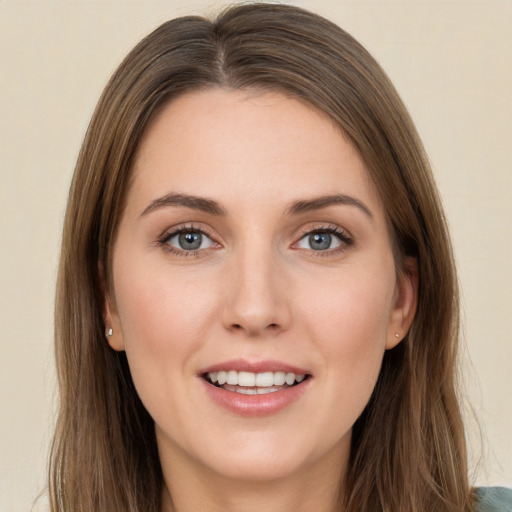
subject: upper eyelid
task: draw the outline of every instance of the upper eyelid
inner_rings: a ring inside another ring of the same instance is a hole
[[[196,231],[213,239],[214,235],[210,231],[201,226],[198,226],[193,223],[185,223],[165,229],[161,234],[159,238],[161,239],[166,237],[170,237],[174,236],[183,232],[192,231]]]
[[[322,251],[316,251],[312,249],[303,249],[318,255],[327,256],[345,250],[354,245],[354,238],[349,231],[336,224],[324,224],[311,227],[303,227],[301,230],[301,234],[295,237],[295,241],[291,244],[290,248],[299,249],[297,246],[305,237],[312,235],[310,234],[325,232],[332,234],[338,238],[340,242],[340,246],[335,248]]]
[[[348,238],[353,238],[352,234],[345,228],[335,224],[327,223],[323,223],[312,226],[306,227],[302,227],[299,235],[298,236],[302,237],[312,233],[326,231],[332,232],[345,235]]]
[[[215,237],[210,234],[208,230],[194,225],[185,223],[185,224],[172,227],[165,230],[162,233],[156,240],[156,245],[162,248],[169,253],[173,253],[177,256],[183,257],[186,256],[195,256],[197,257],[206,255],[208,250],[218,248],[223,245],[219,243]],[[172,239],[184,232],[197,232],[206,237],[213,243],[210,247],[187,250],[177,247],[170,243]]]

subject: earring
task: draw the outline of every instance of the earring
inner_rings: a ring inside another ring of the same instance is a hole
[[[399,333],[395,333],[395,337],[398,338],[400,337]]]
[[[111,337],[113,334],[113,329],[110,327],[107,331],[106,335],[107,337]]]

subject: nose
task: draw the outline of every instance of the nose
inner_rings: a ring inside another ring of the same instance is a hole
[[[225,328],[232,332],[238,332],[250,337],[255,337],[276,334],[288,329],[291,318],[289,303],[284,275],[277,262],[277,257],[266,251],[248,250],[233,256],[232,264],[227,277],[229,281],[225,290],[226,293],[222,315],[222,321]]]

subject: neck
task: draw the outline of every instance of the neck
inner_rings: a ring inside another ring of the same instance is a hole
[[[346,460],[340,458],[339,451],[289,475],[273,479],[249,479],[220,475],[195,461],[183,460],[180,453],[175,451],[172,456],[162,457],[162,466],[165,484],[163,491],[162,512],[191,512],[199,510],[206,510],[213,512],[279,512],[341,512],[342,480],[343,469],[346,465]]]

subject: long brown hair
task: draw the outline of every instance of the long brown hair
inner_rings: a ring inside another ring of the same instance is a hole
[[[414,256],[418,260],[419,284],[417,314],[408,335],[395,349],[386,352],[373,396],[353,428],[351,456],[345,482],[342,503],[348,512],[427,512],[471,511],[464,433],[456,392],[456,371],[459,307],[456,275],[445,219],[426,156],[411,119],[385,73],[361,45],[339,27],[314,14],[288,5],[252,4],[232,7],[212,21],[198,17],[185,17],[164,23],[136,46],[115,72],[98,103],[81,149],[71,187],[65,221],[56,298],[55,328],[60,407],[50,466],[50,499],[53,512],[159,512],[163,482],[152,420],[136,394],[124,353],[115,352],[106,344],[102,317],[103,291],[98,269],[102,267],[108,287],[111,274],[111,251],[129,185],[133,158],[148,122],[158,109],[184,91],[217,86],[234,89],[279,90],[299,98],[327,114],[349,137],[361,155],[384,204],[394,244],[397,272],[404,272],[403,257]]]

